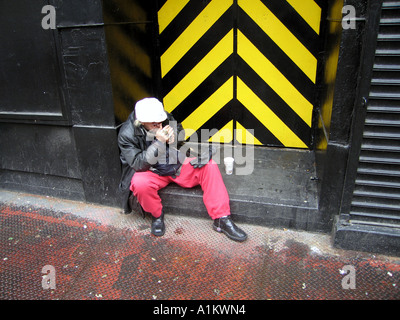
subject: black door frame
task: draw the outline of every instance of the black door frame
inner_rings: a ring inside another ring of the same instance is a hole
[[[353,194],[359,161],[360,152],[363,139],[363,131],[367,112],[367,108],[373,70],[379,25],[383,0],[370,0],[368,4],[364,37],[364,43],[360,61],[360,70],[354,109],[353,114],[353,118],[350,136],[350,142],[349,153],[342,197],[342,202],[340,210],[340,216],[345,219],[350,211]]]

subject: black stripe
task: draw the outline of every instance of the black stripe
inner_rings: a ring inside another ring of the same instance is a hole
[[[301,16],[287,1],[277,0],[262,0],[263,4],[270,9],[270,10],[290,31],[294,35],[315,57],[318,55],[319,43],[319,36],[313,29]]]
[[[199,139],[201,139],[201,142],[207,142],[208,139],[218,131],[222,129],[226,124],[232,120],[233,120],[232,110],[234,109],[234,102],[235,101],[231,100],[200,128],[197,132]],[[200,134],[202,129],[208,130],[210,131],[210,135],[204,137]]]
[[[216,113],[214,117],[207,121],[197,132],[197,134],[201,142],[207,142],[211,136],[221,129],[229,122],[234,120],[233,129],[236,129],[236,119],[235,114],[241,114],[240,123],[247,129],[254,129],[255,136],[263,145],[268,146],[283,147],[283,144],[264,126],[237,100],[232,100],[223,107],[223,108]],[[209,130],[209,135],[205,135],[203,134]]]
[[[134,110],[135,103],[138,101],[135,99],[140,99],[145,98],[145,96],[141,97],[135,97],[132,92],[127,92],[123,86],[113,84],[113,96],[118,97],[119,97],[130,110]],[[144,84],[146,83],[140,83],[141,88],[150,96],[154,96],[155,92],[154,87],[151,83]]]
[[[160,51],[161,55],[165,52],[182,33],[195,19],[208,4],[204,1],[189,1],[189,3],[185,6],[168,26],[164,30],[161,34],[160,39]]]
[[[139,82],[152,82],[151,73],[149,78],[129,57],[129,53],[127,56],[122,48],[113,45],[108,47],[108,50],[110,62],[113,66],[113,59],[118,61],[121,66],[127,73],[131,74],[133,78],[139,79]],[[133,39],[131,39],[132,44],[134,47],[138,47],[145,52],[151,50],[149,47],[148,50],[143,46],[139,47],[138,43]],[[151,68],[152,68],[151,54],[147,54],[149,58],[150,66],[150,73],[152,72]],[[119,32],[123,32],[121,29]],[[117,28],[119,27],[114,27]]]
[[[153,78],[149,77],[140,70],[137,65],[133,65],[132,62],[127,59],[123,56],[121,56],[117,54],[113,54],[114,59],[118,59],[120,63],[118,63],[125,72],[133,79],[142,86],[145,87],[152,87],[153,85]],[[111,71],[111,75],[113,75],[113,69],[114,63],[111,59],[110,61]]]
[[[165,95],[171,90],[187,75],[211,50],[232,28],[232,10],[228,9],[221,17],[180,60],[163,78],[163,93]]]
[[[311,129],[282,98],[259,77],[253,69],[251,69],[240,57],[237,59],[238,69],[238,75],[255,94],[287,125],[289,129],[295,133],[306,145],[310,146]]]
[[[239,121],[242,126],[247,129],[254,129],[254,135],[263,145],[267,146],[271,146],[282,147],[284,146],[258,119],[245,107],[239,102],[238,102],[241,106],[241,111],[242,113]]]
[[[261,52],[296,88],[311,104],[314,104],[315,96],[315,85],[301,69],[279,48],[275,42],[271,40],[257,24],[242,10],[240,10],[240,30],[257,48]],[[261,38],[260,35],[264,35]]]
[[[327,1],[325,0],[314,0],[315,3],[321,8],[323,9],[321,10],[324,10],[327,4]]]
[[[233,58],[234,57],[230,56],[206,79],[183,101],[172,112],[175,118],[178,122],[182,122],[184,120],[194,111],[227,81],[232,75],[233,63]]]
[[[113,96],[120,99],[121,102],[126,106],[128,110],[133,111],[134,109],[135,104],[137,101],[136,102],[137,97],[130,96],[128,93],[128,95],[120,90],[122,88],[117,88],[113,89]]]
[[[152,41],[149,39],[150,33],[140,30],[138,25],[132,24],[125,24],[121,25],[106,26],[106,32],[112,28],[115,28],[137,47],[141,47],[144,52],[149,55],[154,54],[154,49]],[[112,43],[112,39],[109,40],[109,42]]]
[[[157,11],[159,11],[167,1],[168,0],[156,0],[156,5]],[[147,1],[150,3],[153,1]]]

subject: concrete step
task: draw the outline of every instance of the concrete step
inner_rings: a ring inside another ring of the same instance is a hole
[[[316,178],[316,173],[314,152],[306,150],[283,149],[258,147],[228,146],[223,145],[213,158],[219,165],[222,175],[230,197],[232,217],[238,222],[248,223],[263,226],[269,226],[311,231],[327,232],[328,230],[318,210],[318,182]],[[200,187],[189,189],[182,188],[175,184],[171,184],[160,192],[164,208],[166,214],[174,214],[208,218],[207,212],[202,200],[202,191]],[[227,156],[234,156],[235,162],[234,175],[227,175],[224,169],[223,158]],[[192,145],[199,150],[202,146]]]

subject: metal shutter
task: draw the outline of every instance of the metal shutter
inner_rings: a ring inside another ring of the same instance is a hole
[[[383,1],[382,11],[370,91],[360,156],[350,214],[350,223],[366,225],[395,227],[400,229],[400,1]]]

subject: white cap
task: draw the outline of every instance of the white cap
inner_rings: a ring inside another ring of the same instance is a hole
[[[158,99],[154,98],[144,98],[136,103],[135,107],[135,111],[136,119],[143,123],[144,122],[162,122],[167,119],[167,115],[164,110],[163,105]]]

